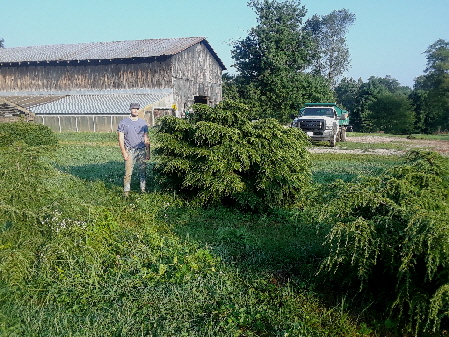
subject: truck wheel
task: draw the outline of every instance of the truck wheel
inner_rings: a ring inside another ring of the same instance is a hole
[[[341,130],[340,139],[341,142],[345,142],[346,140],[346,128],[342,128]]]
[[[337,136],[338,135],[334,134],[330,141],[330,145],[331,147],[335,147],[337,142]]]

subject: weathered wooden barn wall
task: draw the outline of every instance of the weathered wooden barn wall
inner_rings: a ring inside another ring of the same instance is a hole
[[[75,61],[56,63],[52,62],[47,65],[42,64],[30,66],[22,64],[18,66],[4,66],[0,67],[0,87],[2,91],[10,92],[19,91],[61,91],[85,89],[97,89],[101,90],[108,89],[156,88],[168,88],[172,87],[172,81],[171,66],[169,62],[148,61],[148,63],[119,63],[103,64],[99,61],[91,62],[84,61],[79,64]]]
[[[212,55],[203,42],[192,46],[180,53],[173,56],[170,60],[172,65],[173,77],[173,85],[175,97],[175,101],[178,102],[178,109],[182,110],[187,109],[194,103],[194,96],[207,96],[209,104],[214,105],[222,100],[222,72],[223,70],[217,61]]]

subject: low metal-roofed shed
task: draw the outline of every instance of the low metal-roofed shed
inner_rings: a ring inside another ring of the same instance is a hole
[[[41,124],[49,126],[53,131],[60,132],[70,131],[71,132],[115,132],[121,119],[129,116],[129,102],[139,103],[142,108],[140,113],[140,117],[145,119],[150,126],[156,125],[156,118],[163,114],[173,114],[173,110],[165,107],[172,101],[172,92],[169,90],[156,90],[137,91],[132,92],[128,90],[113,90],[101,93],[97,92],[85,92],[74,95],[66,95],[47,104],[37,105],[31,109],[35,115],[35,121]],[[60,111],[64,111],[63,115]]]
[[[180,116],[196,101],[213,105],[222,100],[222,89],[221,74],[226,68],[204,37],[191,37],[189,38],[152,39],[129,41],[98,42],[88,43],[7,48],[0,48],[0,98],[5,104],[26,109],[36,114],[36,121],[41,122],[49,120],[49,116],[59,116],[58,129],[63,132],[61,121],[62,116],[89,115],[123,115],[130,102],[140,102],[148,114],[150,108]],[[154,124],[154,118],[151,118],[150,123]],[[159,114],[150,113],[153,117]]]

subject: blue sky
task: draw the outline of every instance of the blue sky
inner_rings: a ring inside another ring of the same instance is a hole
[[[230,41],[244,38],[250,28],[257,24],[255,14],[247,5],[247,1],[243,0],[67,0],[0,0],[2,15],[0,23],[0,37],[4,38],[6,47],[93,42],[200,36],[205,36],[231,73],[233,73]],[[424,52],[428,46],[440,38],[449,40],[449,2],[445,0],[304,0],[300,2],[308,11],[307,18],[314,14],[325,15],[337,9],[345,8],[356,15],[356,21],[347,34],[347,42],[351,55],[351,69],[344,75],[365,81],[371,76],[383,77],[389,75],[398,80],[402,85],[412,86],[416,77],[422,74],[426,64]]]

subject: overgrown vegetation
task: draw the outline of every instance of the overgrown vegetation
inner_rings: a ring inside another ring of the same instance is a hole
[[[244,212],[232,207],[196,207],[171,193],[158,192],[153,174],[149,175],[154,192],[122,199],[122,163],[114,134],[59,134],[60,144],[51,158],[43,150],[30,157],[32,147],[8,142],[2,147],[0,197],[0,336],[59,336],[78,335],[101,336],[302,336],[399,336],[408,331],[441,331],[445,328],[446,292],[448,169],[447,160],[433,153],[412,152],[400,162],[397,157],[371,156],[310,155],[312,183],[308,190],[308,198],[292,208],[277,207],[261,213]],[[193,126],[203,120],[199,111],[187,124]],[[223,120],[233,115],[220,114]]]
[[[33,123],[21,122],[15,123],[0,123],[0,147],[10,146],[16,143],[20,144],[23,143],[31,147],[41,147],[47,146],[52,147],[56,146],[58,142],[56,137],[50,129],[43,125]]]
[[[5,146],[3,152],[12,154],[1,161],[2,182],[0,189],[0,334],[6,336],[59,336],[78,335],[101,336],[243,336],[305,335],[309,336],[354,335],[358,329],[347,313],[335,306],[326,307],[319,298],[291,278],[294,274],[277,270],[288,258],[308,262],[309,274],[314,268],[312,256],[284,247],[286,239],[314,233],[313,228],[300,228],[287,216],[282,221],[276,216],[249,215],[220,207],[210,210],[183,206],[179,199],[159,192],[131,197],[126,201],[121,198],[121,159],[117,146],[110,145],[116,135],[62,134],[60,148],[52,159],[42,155],[29,158],[26,147]],[[253,222],[268,230],[277,228],[280,241],[265,248],[262,240],[268,241],[263,230],[252,231],[247,225]],[[207,241],[207,230],[215,230],[214,240]],[[288,221],[288,234],[283,231],[284,221]],[[311,252],[315,245],[308,239]],[[49,164],[56,161],[57,170]]]

